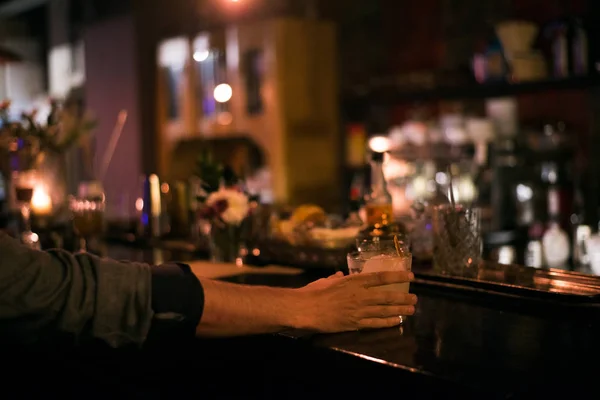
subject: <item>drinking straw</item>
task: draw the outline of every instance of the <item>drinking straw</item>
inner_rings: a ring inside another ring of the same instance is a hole
[[[402,253],[400,249],[400,245],[398,240],[397,235],[394,235],[394,243],[398,256],[402,256]]]

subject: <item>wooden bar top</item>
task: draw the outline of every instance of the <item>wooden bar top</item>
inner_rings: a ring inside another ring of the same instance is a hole
[[[272,339],[309,349],[344,355],[365,365],[378,365],[390,371],[428,379],[429,384],[451,383],[463,388],[485,394],[485,398],[536,398],[552,395],[563,389],[572,394],[581,393],[598,397],[600,388],[595,382],[600,371],[600,318],[596,309],[580,308],[575,304],[562,305],[544,301],[531,304],[521,298],[513,296],[499,297],[482,290],[468,292],[430,285],[422,280],[411,284],[411,292],[417,294],[419,300],[415,316],[409,318],[403,327],[394,329],[323,335],[297,331],[284,332]],[[274,266],[262,267],[237,266],[232,264],[214,264],[204,261],[188,261],[195,273],[201,276],[240,283],[292,287],[300,287],[319,277],[300,269]]]
[[[301,269],[286,267],[275,266],[255,267],[242,265],[238,265],[231,263],[213,263],[209,261],[197,260],[188,263],[192,270],[197,276],[204,277],[211,279],[221,279],[244,275],[275,275],[294,276],[301,275],[304,271]]]

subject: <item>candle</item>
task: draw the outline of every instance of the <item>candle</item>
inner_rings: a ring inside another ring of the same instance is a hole
[[[31,209],[34,214],[40,216],[46,216],[52,214],[52,203],[51,199],[46,190],[40,187],[35,187],[33,195],[31,202]]]

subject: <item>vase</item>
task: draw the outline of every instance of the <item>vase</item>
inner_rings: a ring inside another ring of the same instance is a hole
[[[242,256],[243,244],[243,229],[242,225],[224,224],[220,222],[211,222],[209,226],[210,228],[210,232],[208,232],[211,261],[222,263],[234,263],[239,264],[243,262]]]

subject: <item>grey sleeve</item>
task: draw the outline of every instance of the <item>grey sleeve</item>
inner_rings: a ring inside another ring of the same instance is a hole
[[[143,264],[123,263],[107,259],[102,259],[86,254],[75,255],[59,250],[44,252],[34,250],[22,245],[5,234],[0,233],[0,333],[35,339],[35,337],[49,331],[58,331],[74,335],[97,338],[116,348],[129,344],[142,345],[149,332],[153,316],[151,301],[151,285],[152,275],[150,266]]]

